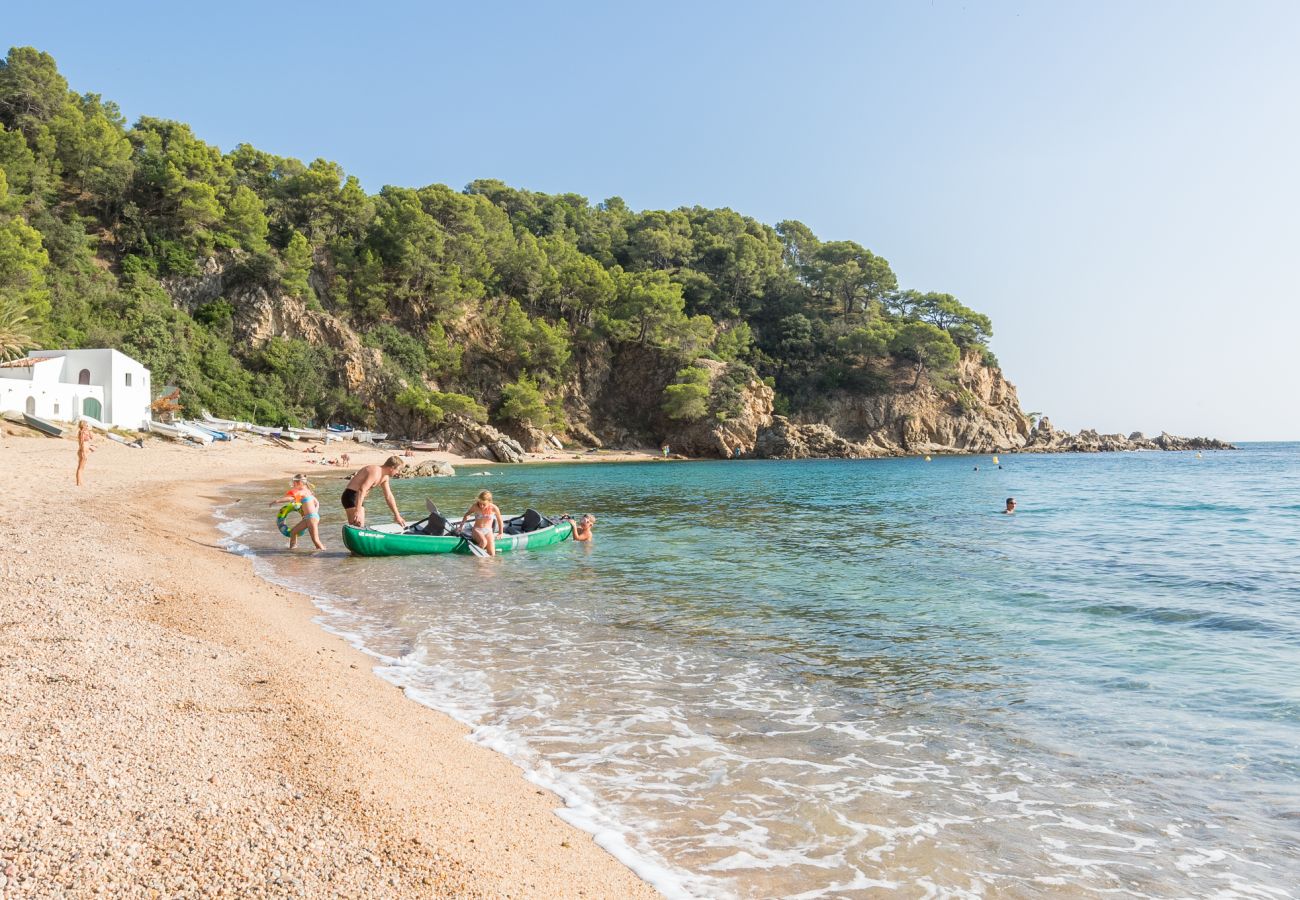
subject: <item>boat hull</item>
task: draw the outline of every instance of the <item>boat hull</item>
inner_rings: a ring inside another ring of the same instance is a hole
[[[459,537],[417,535],[385,530],[386,525],[375,528],[361,528],[344,524],[342,531],[343,542],[354,555],[374,557],[455,553],[471,554],[467,541]],[[568,521],[527,533],[497,536],[496,551],[502,553],[545,547],[569,540],[572,536],[572,526]]]
[[[61,437],[63,433],[63,429],[51,422],[29,414],[24,413],[23,418],[29,426],[44,433],[49,436],[54,437]]]
[[[204,445],[210,444],[213,440],[211,435],[201,432],[196,429],[189,428],[176,424],[165,424],[151,420],[146,423],[148,431],[159,434],[174,440],[187,440]]]

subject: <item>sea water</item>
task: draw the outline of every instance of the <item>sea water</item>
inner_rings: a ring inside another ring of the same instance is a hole
[[[719,897],[978,896],[1109,892],[1127,896],[1292,897],[1300,880],[1300,444],[1265,444],[1234,452],[1043,455],[842,461],[593,464],[463,469],[456,478],[398,481],[394,489],[410,520],[429,498],[455,516],[485,487],[508,514],[531,505],[549,514],[595,512],[595,540],[484,560],[460,555],[362,560],[342,551],[335,490],[323,496],[327,553],[285,552],[271,512],[244,520],[233,513],[272,496],[267,487],[236,492],[245,501],[225,508],[233,546],[253,556],[259,573],[315,596],[325,625],[376,656],[378,674],[473,727],[472,740],[501,751],[566,801],[561,812],[669,895]],[[381,499],[371,497],[370,517],[388,520]],[[1009,495],[1020,504],[1014,516],[1000,513]]]

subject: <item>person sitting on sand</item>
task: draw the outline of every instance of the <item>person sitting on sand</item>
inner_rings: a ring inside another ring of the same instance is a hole
[[[1016,500],[1012,497],[1006,498],[1006,506],[1004,510],[1004,514],[1014,514],[1016,507]]]
[[[592,529],[596,521],[595,515],[587,514],[572,523],[574,541],[588,542],[592,540]]]
[[[290,489],[280,498],[271,502],[272,506],[282,506],[288,502],[298,502],[301,506],[301,519],[289,532],[289,549],[295,549],[300,535],[305,531],[309,532],[314,547],[318,550],[326,550],[319,536],[319,502],[314,495],[312,487],[305,475],[297,474],[293,477]]]
[[[504,532],[504,525],[500,510],[494,503],[491,491],[484,490],[478,494],[476,500],[467,511],[461,523],[473,518],[471,537],[474,543],[486,550],[489,556],[495,556],[495,536]]]
[[[406,523],[400,512],[396,501],[391,491],[390,478],[402,470],[405,464],[400,457],[391,456],[381,465],[373,464],[364,466],[353,475],[342,495],[341,499],[348,523],[357,527],[365,527],[365,513],[364,504],[368,493],[377,486],[381,488],[387,504],[392,512],[396,523],[404,528]]]
[[[83,418],[79,423],[77,438],[78,444],[78,460],[76,469],[75,484],[79,486],[83,485],[83,473],[90,453],[96,449],[92,446],[93,434],[87,422]]]

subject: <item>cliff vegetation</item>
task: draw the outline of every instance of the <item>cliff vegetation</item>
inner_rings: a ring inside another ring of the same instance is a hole
[[[350,423],[421,438],[437,434],[449,421],[491,423],[529,448],[557,432],[587,445],[670,441],[686,452],[724,455],[736,446],[750,453],[764,429],[829,425],[855,455],[933,449],[1007,449],[1027,443],[1031,426],[988,348],[991,321],[949,294],[902,288],[885,258],[851,241],[821,239],[799,221],[764,224],[729,209],[632,210],[617,196],[593,203],[575,194],[541,194],[482,179],[458,190],[439,184],[366,191],[335,162],[282,158],[243,143],[223,153],[180,122],[144,116],[129,126],[113,101],[72,91],[49,54],[15,47],[0,64],[0,355],[34,346],[117,346],[152,368],[156,385],[177,385],[184,407],[267,424]]]

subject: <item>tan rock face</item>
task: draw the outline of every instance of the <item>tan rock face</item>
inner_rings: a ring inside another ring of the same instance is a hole
[[[237,294],[235,324],[236,337],[255,347],[272,337],[301,339],[315,345],[331,347],[339,353],[343,386],[348,392],[364,396],[371,385],[371,375],[379,371],[381,355],[377,349],[365,347],[356,333],[339,319],[323,311],[310,309],[302,299],[281,294],[272,294],[263,287]]]
[[[786,458],[818,456],[855,457],[928,453],[987,453],[1026,450],[1052,452],[1152,449],[1218,449],[1232,446],[1209,438],[1102,435],[1088,429],[1075,435],[1057,431],[1045,417],[1034,427],[1021,411],[1015,387],[996,369],[984,365],[980,353],[968,352],[960,360],[952,384],[939,388],[924,374],[918,381],[912,366],[900,363],[887,373],[887,391],[869,395],[840,392],[826,397],[817,412],[788,419],[773,416],[774,391],[758,379],[718,392],[728,364],[702,357],[689,363],[709,371],[714,406],[704,418],[692,423],[668,418],[663,409],[663,393],[684,363],[680,357],[647,346],[590,344],[574,359],[574,373],[563,389],[568,437],[588,446],[629,446],[666,443],[687,455],[728,457],[738,448],[742,454]],[[383,402],[395,392],[392,377],[384,372],[382,352],[364,345],[359,335],[341,319],[308,305],[306,300],[241,282],[232,268],[241,257],[235,253],[230,260],[207,259],[198,275],[162,281],[176,306],[192,311],[221,297],[233,304],[235,340],[254,348],[272,337],[299,339],[335,350],[339,368],[335,374],[344,390],[373,407],[380,427],[399,437],[427,437],[409,433],[410,422]],[[509,433],[451,416],[435,436],[462,454],[516,462],[524,453],[550,447],[550,434],[528,426],[509,426]],[[482,322],[468,314],[453,330],[458,340],[475,348],[490,345]]]
[[[524,449],[519,442],[489,425],[483,424],[457,414],[449,414],[435,433],[434,440],[458,455],[494,460],[500,462],[522,462],[524,458]]]
[[[978,354],[968,353],[960,360],[953,389],[940,391],[924,376],[914,390],[915,374],[909,366],[901,366],[890,373],[891,392],[874,395],[836,395],[828,398],[826,412],[817,419],[851,442],[866,445],[875,455],[932,452],[1006,452],[1024,447],[1030,433],[1030,423],[1020,410],[1015,388],[999,371],[983,365]],[[798,424],[813,424],[801,418]]]
[[[759,432],[752,454],[760,458],[779,459],[830,458],[863,458],[877,455],[871,448],[845,440],[824,424],[796,424],[782,416],[773,416],[770,425]]]
[[[240,284],[231,277],[231,265],[243,255],[236,253],[230,261],[211,258],[205,260],[198,276],[164,279],[162,283],[175,305],[192,313],[200,306],[223,297],[234,307],[234,328],[236,340],[247,346],[259,346],[271,337],[301,339],[318,346],[327,346],[339,352],[341,384],[347,391],[364,399],[373,395],[381,360],[381,351],[363,346],[360,337],[341,320],[322,310],[309,308],[304,299],[270,291],[266,287]]]
[[[673,422],[666,431],[665,440],[675,449],[689,455],[730,457],[738,448],[743,455],[752,454],[759,432],[771,425],[775,392],[760,380],[751,378],[741,390],[738,413],[733,412],[724,419],[719,419],[713,410],[702,419],[695,422]],[[710,371],[711,390],[725,373],[727,365],[717,360],[701,359],[692,364]]]

